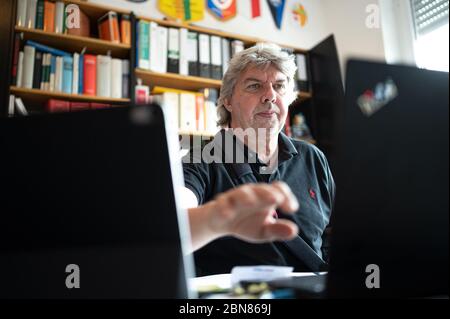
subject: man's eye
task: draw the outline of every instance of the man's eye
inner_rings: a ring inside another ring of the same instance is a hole
[[[281,84],[275,84],[274,86],[276,90],[282,90],[286,88],[286,85],[283,83],[279,83]]]
[[[255,84],[251,84],[247,86],[247,89],[258,89],[260,88],[260,84],[258,83],[253,83]]]

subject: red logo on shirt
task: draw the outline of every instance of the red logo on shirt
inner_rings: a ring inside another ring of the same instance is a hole
[[[316,195],[315,191],[311,188],[310,190],[309,188],[309,193],[311,198],[315,200],[316,200]]]

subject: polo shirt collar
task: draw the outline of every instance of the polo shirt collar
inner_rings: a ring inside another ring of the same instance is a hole
[[[298,155],[298,151],[297,150],[290,139],[282,132],[280,132],[279,135],[279,158],[283,161],[288,160],[297,155]]]

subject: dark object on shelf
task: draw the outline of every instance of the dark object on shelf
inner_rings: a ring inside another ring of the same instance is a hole
[[[312,139],[311,133],[304,116],[301,112],[298,114],[294,115],[291,126],[291,130],[292,138],[301,139],[305,139],[309,140]]]

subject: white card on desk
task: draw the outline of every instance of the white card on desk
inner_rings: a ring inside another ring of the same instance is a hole
[[[241,281],[269,281],[275,279],[286,277],[291,275],[294,267],[278,266],[237,266],[232,269],[231,276],[231,284],[232,286]]]

